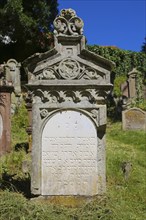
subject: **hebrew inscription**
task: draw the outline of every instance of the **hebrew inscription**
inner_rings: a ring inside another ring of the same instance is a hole
[[[91,120],[85,115],[79,112],[75,111],[67,110],[68,111],[63,111],[56,114],[51,118],[49,119],[44,128],[42,135],[42,195],[92,195],[97,193],[98,184],[97,183],[97,135],[96,131],[95,126]]]

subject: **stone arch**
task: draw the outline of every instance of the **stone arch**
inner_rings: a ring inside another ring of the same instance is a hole
[[[57,112],[47,119],[42,132],[42,137],[41,141],[42,147],[41,159],[42,163],[41,169],[42,175],[42,195],[93,195],[97,194],[98,190],[97,159],[97,131],[95,125],[91,119],[86,115],[82,112],[74,110],[65,110]]]

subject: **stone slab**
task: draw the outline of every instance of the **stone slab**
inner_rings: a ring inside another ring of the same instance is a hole
[[[122,112],[122,122],[123,130],[146,130],[146,112],[145,112],[138,108],[132,108],[127,110],[126,110]]]
[[[57,113],[52,117],[48,120],[43,130],[42,137],[42,195],[94,195],[98,193],[98,186],[97,163],[97,132],[94,123],[85,115],[77,111],[68,110],[66,111],[61,111]]]

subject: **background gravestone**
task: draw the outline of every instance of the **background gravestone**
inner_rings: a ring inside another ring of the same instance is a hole
[[[91,196],[104,193],[106,186],[105,163],[105,140],[106,118],[106,108],[105,99],[112,86],[110,82],[110,72],[114,64],[102,57],[94,54],[85,49],[85,38],[83,35],[83,22],[76,14],[74,10],[70,9],[63,9],[54,22],[54,39],[55,47],[51,50],[41,54],[35,54],[24,61],[24,66],[28,76],[28,83],[26,86],[28,90],[28,94],[32,99],[32,161],[31,184],[31,192],[36,195],[51,196]]]
[[[136,108],[133,108],[126,110],[122,112],[122,122],[123,130],[146,130],[146,112],[141,110],[142,109]]]
[[[14,95],[20,96],[21,91],[20,80],[20,65],[16,60],[12,59],[9,59],[6,64],[1,65],[0,72],[0,155],[10,151],[11,147],[11,95],[13,91],[16,94]]]

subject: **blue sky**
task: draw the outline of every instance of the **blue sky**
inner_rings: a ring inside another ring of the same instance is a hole
[[[75,10],[78,16],[83,19],[84,23],[84,34],[87,39],[87,44],[94,45],[94,44],[104,46],[117,46],[117,47],[125,50],[140,51],[142,45],[144,41],[146,34],[146,0],[58,0],[59,6],[59,10],[64,9],[71,8]]]

